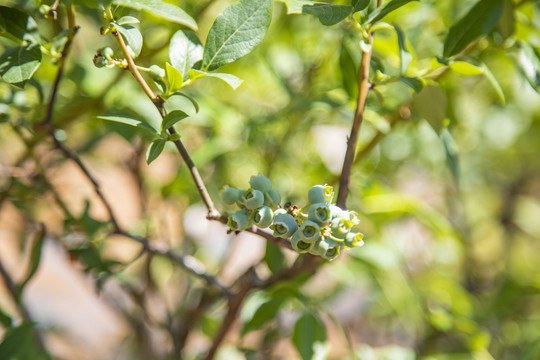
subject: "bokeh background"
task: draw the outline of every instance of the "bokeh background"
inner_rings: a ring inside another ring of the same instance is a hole
[[[359,212],[366,244],[325,265],[313,277],[281,285],[284,293],[290,294],[274,318],[257,330],[240,337],[239,329],[271,294],[259,290],[248,298],[241,317],[218,356],[222,359],[299,359],[290,339],[296,319],[306,307],[318,313],[326,327],[329,359],[540,359],[540,97],[535,86],[539,84],[540,7],[536,1],[507,1],[497,29],[470,45],[462,59],[488,67],[500,88],[484,75],[438,64],[447,30],[477,2],[467,0],[445,1],[425,0],[407,5],[384,19],[401,27],[411,59],[405,76],[423,78],[425,87],[417,92],[399,80],[400,54],[395,30],[383,29],[376,31],[372,64],[374,89],[369,94],[347,208]],[[23,91],[0,82],[1,109],[11,108],[9,120],[0,125],[0,261],[15,281],[25,275],[31,244],[42,222],[47,229],[40,266],[23,293],[23,301],[54,359],[166,359],[175,351],[168,326],[184,315],[203,284],[163,258],[140,254],[140,245],[110,233],[106,211],[83,174],[31,128],[44,114],[43,102],[53,83],[57,67],[46,58],[35,76],[42,88],[28,84]],[[251,54],[222,69],[245,80],[236,92],[216,79],[200,79],[186,92],[200,104],[199,113],[185,97],[173,96],[166,107],[182,109],[191,115],[176,126],[220,210],[227,210],[217,195],[224,185],[246,188],[250,176],[259,173],[269,177],[285,199],[303,205],[309,188],[316,184],[337,184],[355,107],[355,82],[360,53],[354,27],[347,23],[327,27],[309,15],[288,15],[284,3],[275,2],[272,24],[262,44]],[[143,158],[149,139],[132,128],[96,119],[99,114],[126,113],[157,123],[159,115],[127,71],[93,67],[92,58],[98,48],[115,45],[112,37],[98,35],[104,22],[99,11],[77,6],[76,22],[81,28],[76,35],[54,114],[58,137],[80,155],[98,180],[122,226],[151,239],[156,246],[167,246],[194,256],[229,285],[250,266],[261,261],[268,246],[261,237],[227,234],[225,226],[205,220],[206,212],[185,165],[171,146],[149,167]],[[143,13],[138,15],[145,45],[137,63],[146,66],[168,62],[168,40],[180,27]],[[186,358],[196,358],[208,347],[226,309],[220,301],[206,311],[187,341]],[[201,40],[229,1],[184,0],[179,4],[198,21]],[[6,1],[32,13],[42,34],[52,36],[56,30],[39,14],[33,1]],[[0,281],[0,309],[17,321],[22,321],[16,306]],[[285,261],[292,262],[296,255],[284,249]]]

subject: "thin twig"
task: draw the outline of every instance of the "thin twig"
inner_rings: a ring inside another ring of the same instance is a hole
[[[339,190],[336,205],[342,208],[346,208],[346,202],[349,189],[351,170],[355,155],[359,131],[364,117],[364,113],[368,92],[370,88],[369,77],[370,62],[372,51],[373,37],[373,33],[369,33],[369,44],[368,49],[362,52],[362,60],[359,68],[358,79],[359,90],[353,124],[350,135],[348,139],[346,152],[341,173],[339,185]]]
[[[207,208],[209,217],[213,217],[219,215],[219,214],[207,190],[203,180],[198,170],[180,139],[173,141],[179,153],[189,169],[191,175],[202,200]],[[164,101],[160,96],[156,96],[151,89],[140,73],[130,54],[123,38],[118,31],[111,33],[116,39],[128,63],[128,68],[145,93],[157,108],[163,118],[167,115],[164,105]],[[176,133],[175,128],[171,127],[168,130],[171,135]]]
[[[56,100],[57,95],[60,82],[63,76],[67,55],[68,55],[74,36],[78,32],[79,27],[75,25],[74,9],[72,4],[67,6],[68,27],[72,32],[67,35],[67,40],[61,53],[59,61],[58,70],[55,81],[53,85],[45,117],[43,121],[44,125],[50,124],[52,121],[54,107]],[[56,13],[56,7],[58,6],[58,2],[55,2],[54,13]]]

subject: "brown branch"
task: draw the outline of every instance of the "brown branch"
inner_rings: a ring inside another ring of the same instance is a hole
[[[207,190],[203,180],[197,168],[180,139],[173,141],[179,153],[189,169],[191,175],[202,200],[207,208],[209,216],[218,216],[219,214]],[[167,114],[164,106],[164,100],[160,97],[155,95],[138,70],[121,34],[116,31],[111,34],[116,38],[116,39],[128,63],[128,68],[145,93],[157,108],[163,119]],[[176,133],[175,129],[171,126],[168,130],[171,135]]]
[[[364,113],[368,92],[370,88],[369,77],[370,62],[372,53],[373,33],[370,33],[368,38],[369,40],[369,48],[363,51],[361,63],[359,68],[358,77],[359,90],[353,124],[349,138],[348,137],[347,147],[339,183],[339,190],[336,205],[344,209],[346,208],[346,202],[349,189],[351,170],[355,155],[359,131],[364,117]]]
[[[75,25],[75,21],[74,10],[73,5],[67,5],[68,27],[72,32],[67,35],[67,40],[61,53],[59,61],[58,70],[52,89],[45,117],[43,121],[43,125],[47,125],[52,122],[54,106],[56,101],[56,98],[61,80],[63,76],[66,61],[73,39],[79,28],[79,27]],[[58,2],[55,2],[55,6],[53,8],[54,13],[56,13],[56,7],[58,6]]]

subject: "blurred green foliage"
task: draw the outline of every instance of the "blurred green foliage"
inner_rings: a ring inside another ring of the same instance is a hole
[[[359,212],[366,245],[324,266],[314,278],[302,277],[250,295],[242,314],[243,332],[262,330],[257,347],[243,346],[240,338],[234,350],[224,348],[221,356],[255,358],[257,352],[272,355],[272,347],[282,339],[292,339],[305,359],[317,354],[334,359],[540,359],[540,129],[540,5],[534,0],[463,0],[450,1],[416,0],[388,14],[375,32],[366,115],[361,131],[357,162],[353,168],[348,208]],[[190,116],[175,125],[215,200],[224,184],[242,188],[252,174],[263,173],[289,202],[300,203],[312,184],[336,184],[355,109],[362,37],[350,20],[326,27],[336,19],[294,14],[296,1],[274,2],[272,22],[264,40],[251,54],[220,69],[245,80],[236,91],[216,79],[201,79],[184,91],[199,104],[199,112],[188,98],[174,95],[164,104],[169,111],[181,109]],[[94,67],[92,60],[97,50],[107,45],[117,50],[112,38],[99,36],[99,27],[105,24],[100,11],[74,1],[79,26],[53,113],[58,136],[79,155],[119,166],[117,156],[95,150],[109,138],[121,138],[141,153],[153,138],[125,125],[96,118],[107,113],[144,120],[159,129],[161,117],[127,71]],[[22,88],[0,82],[0,164],[16,167],[40,155],[26,150],[45,140],[34,127],[43,119],[56,72],[57,57],[44,56],[35,74]],[[104,250],[106,224],[91,217],[87,208],[82,214],[64,214],[64,227],[51,229],[61,240],[73,233],[84,233],[85,244],[67,249],[99,280],[135,281],[144,269],[124,267]],[[168,41],[182,25],[163,21],[150,13],[120,8],[119,14],[137,16],[144,41],[136,64],[146,67],[156,64],[163,68],[169,60]],[[180,157],[172,178],[141,177],[141,191],[148,197],[175,206],[181,215],[201,200]],[[38,218],[51,186],[41,175],[26,179],[1,174],[0,200],[14,204],[29,219]],[[184,0],[180,6],[197,21],[199,38],[204,40],[217,15],[230,1]],[[21,343],[32,343],[32,323],[12,324],[8,311],[0,311],[0,322],[7,331],[0,349],[12,349],[14,336],[24,338]],[[51,21],[40,15],[35,1],[7,1],[7,5],[31,14],[43,38],[51,39],[57,34]],[[178,247],[203,259],[211,269],[218,269],[221,259],[211,258],[204,246],[186,234]],[[217,305],[207,312],[195,329],[211,339],[220,323],[220,309]],[[149,208],[134,231],[151,237],[162,215]],[[271,272],[277,272],[287,261],[279,249],[269,243],[265,259]],[[185,299],[168,310],[173,314],[187,314],[197,283],[187,280]],[[356,19],[379,19],[372,2]],[[363,9],[364,1],[337,1],[333,3]],[[0,53],[15,45],[8,39],[1,39]],[[306,340],[302,327],[310,328],[313,337]],[[131,355],[136,357],[138,342],[132,341]],[[350,349],[342,351],[334,342],[349,344]],[[306,12],[313,15],[322,9],[313,8]],[[290,317],[301,319],[291,326]],[[167,144],[164,152],[175,153]],[[180,286],[166,282],[158,286]],[[320,342],[314,349],[305,345]]]

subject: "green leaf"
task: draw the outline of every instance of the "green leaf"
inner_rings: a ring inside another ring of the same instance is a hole
[[[424,86],[424,82],[420,79],[415,77],[399,77],[398,79],[405,84],[411,88],[416,92],[414,93],[420,93],[422,90]]]
[[[198,30],[195,20],[179,7],[169,3],[164,2],[160,0],[114,0],[112,3],[137,10],[144,10],[149,12],[156,16],[181,24],[193,30]]]
[[[148,165],[150,165],[162,152],[164,148],[166,142],[165,140],[160,138],[153,141],[152,142],[149,146],[146,153],[146,160]]]
[[[450,28],[448,35],[445,41],[443,54],[446,58],[452,56],[463,50],[468,45],[480,37],[489,34],[497,24],[502,13],[504,0],[479,0],[476,4],[466,15]]]
[[[15,47],[7,49],[0,57],[0,76],[2,76],[3,80],[18,87],[22,88],[25,84],[33,75],[40,65],[42,56],[40,46],[36,44],[27,44],[29,45]]]
[[[303,7],[307,5],[311,5],[316,4],[316,2],[308,0],[277,0],[286,4],[287,8],[287,13],[288,15],[293,14],[302,14],[303,12]]]
[[[393,26],[396,32],[399,50],[400,60],[400,74],[404,76],[406,72],[413,57],[412,57],[411,53],[407,50],[406,45],[405,35],[400,27],[395,23]]]
[[[204,77],[214,77],[220,79],[224,81],[235,90],[240,86],[243,80],[231,74],[223,73],[207,72],[199,70],[191,69],[189,72],[189,76],[191,80],[193,80]]]
[[[5,312],[1,309],[0,310],[0,325],[6,329],[10,329],[12,327],[13,321],[11,317]]]
[[[534,90],[540,93],[540,58],[533,48],[529,43],[523,41],[519,43],[520,50],[517,54],[516,59],[520,70]]]
[[[97,116],[98,119],[100,119],[121,123],[126,124],[135,127],[147,130],[149,130],[154,133],[158,133],[156,129],[155,129],[147,123],[142,120],[135,119],[118,116],[115,116],[106,115],[102,116]]]
[[[265,324],[272,319],[275,318],[278,311],[284,301],[284,298],[281,297],[277,298],[273,298],[262,304],[255,312],[253,316],[243,327],[241,332],[242,336],[251,331],[259,329]]]
[[[266,250],[264,260],[273,274],[277,273],[281,270],[285,268],[285,257],[282,252],[280,247],[275,244],[271,242],[266,242]]]
[[[317,343],[322,343],[326,342],[326,330],[324,325],[320,319],[310,312],[305,312],[298,320],[295,325],[292,337],[293,342],[302,359],[305,360],[311,360],[315,352],[314,347]]]
[[[462,75],[469,76],[480,75],[485,73],[485,69],[483,67],[477,66],[467,62],[463,61],[452,61],[450,62],[449,63],[449,68],[456,73]]]
[[[498,23],[498,28],[500,32],[504,39],[506,39],[513,35],[515,28],[516,21],[515,16],[515,6],[513,0],[502,0],[504,1],[502,13]]]
[[[165,98],[169,97],[170,96],[182,88],[183,84],[183,77],[181,72],[176,68],[172,66],[168,63],[166,63],[166,69],[165,67],[168,84],[168,89]]]
[[[303,13],[313,15],[317,17],[323,25],[333,25],[338,23],[344,19],[352,13],[353,7],[349,5],[340,5],[325,3],[313,3],[315,4],[303,5],[302,10]]]
[[[143,38],[138,28],[134,26],[129,24],[123,25],[115,24],[117,29],[120,33],[124,39],[128,48],[132,51],[131,55],[134,59],[140,54],[142,47],[143,42]]]
[[[370,2],[370,0],[354,0],[352,1],[353,9],[353,13],[364,10],[369,4]]]
[[[0,6],[0,36],[6,37],[20,43],[24,40],[36,43],[39,42],[39,36],[37,24],[33,18],[20,10],[3,6]]]
[[[380,20],[390,13],[412,1],[420,1],[418,0],[393,0],[388,2],[384,5],[376,9],[370,14],[364,24],[372,24]]]
[[[414,96],[414,110],[423,118],[427,120],[432,127],[438,134],[446,117],[447,105],[447,97],[440,87],[436,85],[430,85],[424,87],[420,93]]]
[[[203,48],[202,44],[197,36],[194,32],[187,30],[180,30],[175,33],[171,39],[169,50],[169,57],[172,65],[181,72],[183,78],[187,80],[189,76],[188,72],[198,61],[202,60],[203,54]]]
[[[28,271],[23,281],[18,284],[17,289],[19,299],[24,288],[34,275],[38,268],[41,260],[42,248],[43,243],[45,235],[45,230],[43,226],[38,232],[30,248],[29,265]]]
[[[200,112],[199,111],[199,105],[197,101],[193,98],[192,97],[182,93],[178,92],[177,92],[173,95],[178,95],[186,98],[191,102],[194,107],[196,113]]]
[[[121,25],[136,24],[140,23],[140,21],[136,18],[132,16],[125,16],[117,20],[117,24]]]
[[[0,343],[0,353],[2,359],[16,360],[17,359],[27,359],[38,360],[51,359],[48,355],[42,351],[36,343],[33,334],[34,327],[32,323],[24,322],[20,326],[8,330],[5,334],[2,343]]]
[[[442,143],[444,148],[448,165],[455,180],[459,183],[460,175],[458,157],[457,146],[454,140],[452,135],[446,126],[441,132],[440,137]]]
[[[203,55],[203,69],[208,70],[213,70],[236,60],[252,51],[262,40],[270,24],[272,13],[272,0],[241,0],[230,6],[217,17],[209,32],[206,42]]]
[[[184,112],[180,110],[174,110],[166,115],[163,119],[161,125],[161,132],[165,131],[170,128],[178,122],[189,116],[189,115]]]

